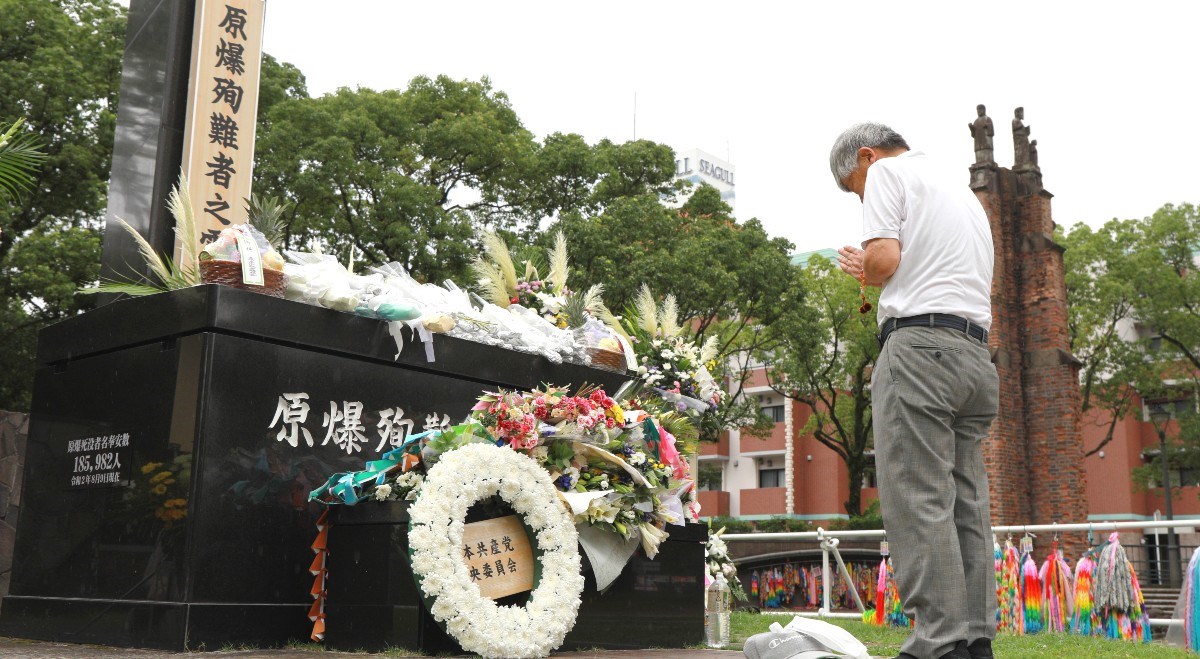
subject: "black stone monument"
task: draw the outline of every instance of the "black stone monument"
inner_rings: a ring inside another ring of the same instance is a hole
[[[127,221],[161,253],[171,253],[174,247],[173,222],[170,218],[166,201],[180,171],[185,127],[195,0],[130,0],[126,43],[119,94],[106,219],[109,229],[104,233],[101,278],[128,278],[132,273],[147,274],[137,265],[143,263],[134,240],[114,223],[115,217]],[[101,300],[108,303],[115,297],[103,294]]]
[[[10,594],[0,608],[0,635],[116,646],[214,650],[231,643],[270,647],[309,637],[311,544],[322,505],[307,502],[307,494],[334,472],[358,470],[389,447],[399,431],[418,432],[431,424],[460,421],[483,389],[593,384],[614,390],[628,377],[580,366],[553,364],[541,358],[437,335],[431,363],[419,341],[409,342],[400,354],[382,322],[230,288],[209,285],[110,304],[41,331]],[[125,219],[161,253],[173,250],[173,230],[165,201],[181,165],[195,2],[191,0],[131,0],[109,195],[108,220]],[[381,521],[359,511],[345,514],[330,540],[340,548],[331,552],[330,635],[345,647],[380,647],[377,642],[426,649],[455,647],[420,608],[406,561],[406,518],[394,516]],[[568,646],[636,647],[696,644],[702,635],[703,528],[675,528],[656,562],[636,559],[604,597],[594,592],[592,580]],[[143,262],[132,239],[121,230],[105,231],[101,277],[127,278]],[[373,541],[386,535],[396,541],[360,564],[349,544],[357,536]],[[358,613],[387,623],[376,629],[353,620]],[[380,573],[388,576],[386,593],[372,585]],[[670,637],[655,625],[674,624]]]
[[[618,387],[625,376],[440,336],[434,337],[435,362],[428,362],[421,342],[408,342],[398,359],[386,323],[226,287],[209,285],[112,304],[45,329],[40,336],[24,486],[25,506],[18,525],[11,590],[0,611],[0,635],[121,646],[212,650],[229,643],[272,646],[307,637],[315,522],[323,508],[306,497],[333,472],[358,470],[389,447],[382,434],[406,418],[417,433],[428,423],[461,421],[480,392],[493,387],[531,388],[543,383]],[[694,544],[693,582],[702,578],[702,546]]]

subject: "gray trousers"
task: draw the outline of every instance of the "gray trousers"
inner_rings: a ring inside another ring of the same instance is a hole
[[[901,650],[921,659],[934,659],[952,650],[957,644],[995,636],[997,603],[988,483],[980,444],[998,411],[999,379],[987,346],[959,331],[943,328],[914,327],[894,330],[883,347],[872,376],[873,428],[881,508],[904,610],[916,625]]]

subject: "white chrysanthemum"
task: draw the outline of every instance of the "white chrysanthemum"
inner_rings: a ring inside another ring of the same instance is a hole
[[[487,444],[472,444],[443,454],[437,464],[429,470],[421,496],[410,506],[410,545],[413,571],[418,575],[422,591],[433,600],[430,612],[466,650],[487,657],[541,657],[558,647],[574,624],[584,583],[578,546],[578,535],[571,517],[561,504],[549,474],[533,460],[521,453]],[[495,494],[505,499],[532,530],[541,554],[541,579],[525,607],[500,607],[480,595],[478,588],[471,580],[459,551],[463,537],[465,512],[475,502]],[[490,632],[502,628],[503,635]]]
[[[385,483],[376,487],[374,493],[375,499],[379,501],[386,501],[392,495],[392,486]]]

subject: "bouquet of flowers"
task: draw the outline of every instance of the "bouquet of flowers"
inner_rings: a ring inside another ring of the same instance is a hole
[[[554,248],[548,253],[549,273],[543,278],[532,261],[526,259],[524,275],[519,277],[512,256],[503,239],[493,232],[483,233],[484,254],[475,260],[471,266],[476,278],[478,287],[489,301],[503,308],[516,305],[535,310],[549,322],[561,328],[567,328],[565,320],[560,314],[572,292],[567,288],[568,264],[566,240],[561,232],[557,234]]]
[[[723,574],[735,600],[745,602],[748,598],[738,576],[736,567],[728,554],[728,548],[722,536],[726,529],[723,527],[714,533],[710,531],[709,538],[706,544],[706,571],[705,584],[706,588],[714,581],[717,574]]]
[[[521,393],[500,391],[485,393],[473,408],[471,416],[496,443],[518,450],[534,449],[543,436],[566,437],[581,441],[607,441],[608,437],[622,432],[618,427],[624,423],[623,409],[601,389],[585,389],[574,395],[567,395],[562,388],[548,387],[544,389]]]
[[[625,335],[618,320],[605,305],[601,297],[604,286],[597,283],[581,294],[568,288],[569,264],[568,247],[564,234],[560,232],[555,235],[555,246],[547,252],[548,274],[543,278],[533,260],[526,260],[524,275],[519,277],[512,255],[503,240],[493,232],[483,234],[484,254],[471,263],[477,287],[488,301],[504,309],[514,305],[534,310],[550,323],[561,329],[582,329],[590,318],[599,321],[610,336]],[[605,349],[616,350],[615,342]]]
[[[709,368],[714,367],[717,348],[716,338],[712,337],[701,346],[684,334],[678,319],[677,305],[674,296],[668,295],[660,308],[648,287],[643,285],[636,298],[635,307],[626,314],[625,327],[633,342],[635,352],[638,358],[637,372],[645,385],[653,388],[680,411],[702,412],[715,408],[728,395],[712,376]]]
[[[422,474],[444,454],[472,443],[487,442],[526,454],[548,472],[555,487],[571,507],[577,524],[594,526],[629,540],[637,538],[651,559],[666,535],[666,524],[682,524],[686,516],[695,519],[694,490],[686,455],[695,450],[695,429],[688,418],[668,410],[657,418],[637,401],[628,401],[629,410],[601,388],[586,387],[572,394],[557,386],[522,392],[499,390],[482,394],[464,424],[411,436],[404,446],[369,464],[377,472],[336,475],[312,497],[332,502],[350,503],[373,496],[377,500],[413,500],[421,493]]]

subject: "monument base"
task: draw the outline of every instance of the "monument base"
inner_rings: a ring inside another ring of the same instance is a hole
[[[326,646],[332,650],[365,650],[374,652],[396,647],[432,654],[463,652],[456,642],[441,629],[422,602],[409,566],[407,504],[367,502],[353,507],[336,507],[330,517],[327,566],[329,573],[326,607]],[[639,548],[618,578],[604,593],[599,593],[586,556],[582,556],[585,586],[575,627],[567,636],[561,650],[675,648],[692,647],[704,641],[704,563],[707,528],[699,523],[667,527],[670,534],[654,560],[649,560]]]
[[[332,473],[357,470],[393,446],[398,424],[410,422],[412,432],[460,419],[483,391],[499,388],[525,390],[546,383],[619,387],[626,376],[437,335],[432,363],[420,341],[407,342],[400,356],[384,322],[210,284],[112,304],[44,329],[39,336],[38,360],[9,593],[0,610],[0,636],[173,650],[216,649],[228,644],[276,647],[309,637],[311,543],[323,505],[308,502],[308,495]]]

